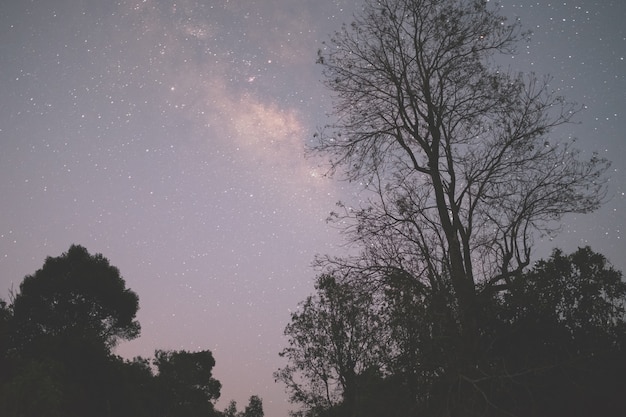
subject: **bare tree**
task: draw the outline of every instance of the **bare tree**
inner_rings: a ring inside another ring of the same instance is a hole
[[[444,278],[451,281],[460,329],[460,368],[473,369],[478,356],[478,305],[481,294],[501,290],[529,264],[534,234],[556,232],[560,221],[567,213],[586,213],[599,207],[605,192],[603,177],[609,162],[594,155],[584,161],[571,142],[554,140],[550,135],[554,128],[571,121],[579,108],[551,92],[548,79],[502,71],[493,61],[497,54],[512,54],[517,43],[525,37],[517,23],[510,24],[485,0],[367,0],[362,13],[329,40],[319,54],[318,61],[324,68],[326,86],[334,93],[336,122],[319,133],[313,151],[329,157],[332,171],[341,170],[349,180],[361,180],[374,196],[359,209],[347,209],[337,216],[354,220],[345,228],[350,240],[362,244],[363,254],[357,259],[325,260],[371,271],[385,271],[389,268],[405,269],[432,289]]]

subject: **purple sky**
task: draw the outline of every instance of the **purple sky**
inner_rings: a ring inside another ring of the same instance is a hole
[[[309,266],[315,253],[342,254],[340,236],[323,221],[338,199],[353,199],[358,186],[322,177],[317,162],[303,158],[305,145],[331,108],[314,58],[322,40],[350,18],[359,0],[125,0],[114,2],[91,0],[4,0],[0,5],[0,268],[0,297],[6,299],[10,288],[42,266],[46,256],[58,256],[75,243],[106,256],[140,297],[141,338],[118,346],[117,352],[125,357],[152,356],[154,349],[211,349],[217,361],[215,376],[223,383],[221,410],[234,398],[242,410],[251,394],[262,396],[267,417],[286,417],[289,408],[283,386],[275,383],[271,373],[283,364],[277,354],[285,344],[282,334],[291,310],[312,291],[315,272]],[[578,117],[579,124],[566,126],[553,133],[558,137],[575,136],[588,155],[594,150],[613,160],[609,202],[595,214],[568,218],[560,238],[537,245],[536,256],[546,256],[555,244],[569,251],[586,244],[607,256],[619,269],[626,269],[626,207],[624,195],[626,176],[626,29],[626,4],[622,1],[523,2],[501,0],[505,15],[520,16],[525,27],[536,32],[530,44],[520,44],[520,56],[505,62],[513,69],[553,74],[553,87],[588,108]]]

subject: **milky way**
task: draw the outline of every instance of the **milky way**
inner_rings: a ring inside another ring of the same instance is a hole
[[[289,408],[283,388],[273,382],[272,372],[283,364],[277,354],[285,342],[281,334],[292,310],[311,290],[315,272],[309,266],[315,253],[342,254],[340,235],[323,221],[338,199],[353,199],[359,186],[325,177],[319,161],[304,158],[305,147],[332,107],[315,62],[317,48],[356,11],[359,1],[301,0],[130,1],[62,0],[40,1],[8,0],[0,4],[0,296],[6,298],[24,276],[41,267],[46,256],[58,256],[74,242],[107,256],[121,271],[127,283],[140,297],[141,338],[118,347],[117,354],[151,356],[155,349],[211,349],[217,359],[216,376],[223,384],[221,407],[234,398],[242,408],[251,394],[262,396],[267,416],[285,417]],[[504,13],[534,32],[531,42],[520,44],[517,57],[502,60],[511,69],[553,74],[552,87],[585,107],[574,124],[559,128],[554,134],[563,138],[578,137],[578,146],[588,154],[595,151],[614,161],[607,205],[595,214],[567,218],[561,235],[553,241],[540,242],[536,256],[545,256],[554,244],[570,250],[587,243],[625,270],[623,232],[625,228],[626,128],[626,33],[621,22],[626,13],[623,2],[501,2]]]

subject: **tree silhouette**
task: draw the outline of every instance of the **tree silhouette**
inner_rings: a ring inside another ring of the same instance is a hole
[[[291,322],[284,331],[290,345],[279,354],[288,360],[289,364],[275,373],[276,379],[286,384],[292,401],[300,403],[307,409],[321,412],[341,405],[346,416],[355,413],[359,390],[358,375],[371,366],[379,364],[375,360],[382,335],[379,331],[381,324],[373,309],[374,303],[370,292],[360,291],[355,287],[347,283],[339,284],[333,275],[323,275],[318,278],[316,285],[317,292],[315,296],[310,296],[291,317]]]
[[[244,411],[240,412],[237,411],[237,405],[236,401],[232,400],[229,403],[228,407],[223,410],[224,411],[218,414],[222,417],[263,417],[264,415],[262,400],[259,396],[253,395],[249,398],[249,402]]]
[[[162,405],[160,413],[163,417],[178,416],[208,416],[216,414],[214,407],[214,403],[220,396],[221,383],[212,377],[212,370],[216,363],[211,352],[207,350],[197,352],[156,350],[154,364],[158,369],[157,379],[160,395],[160,401]]]
[[[586,247],[567,255],[556,249],[549,259],[540,261],[514,279],[506,292],[493,293],[481,301],[479,345],[481,349],[476,374],[451,379],[449,369],[455,366],[454,332],[453,317],[441,315],[445,301],[424,294],[409,276],[391,275],[376,288],[363,288],[355,278],[339,284],[331,277],[321,277],[316,296],[308,297],[285,330],[290,344],[282,353],[290,363],[276,374],[278,379],[287,384],[292,400],[303,407],[293,415],[314,417],[363,416],[454,415],[451,404],[465,405],[460,415],[482,414],[488,416],[577,416],[600,415],[614,417],[626,415],[626,401],[621,390],[626,384],[626,286],[621,273],[613,268],[603,256]],[[366,349],[368,355],[358,356],[361,365],[351,369],[351,389],[342,387],[340,376],[347,366],[337,360],[341,351],[348,358],[351,344]],[[333,332],[331,328],[350,329],[352,317],[357,317],[366,333],[343,331],[343,337]],[[327,400],[323,395],[326,386],[337,387],[336,395]],[[333,303],[342,307],[330,310]],[[367,293],[366,304],[360,297]]]
[[[549,136],[555,128],[571,121],[578,107],[553,94],[548,79],[507,72],[495,66],[494,55],[514,53],[515,44],[525,36],[517,23],[510,24],[486,1],[438,0],[366,0],[364,8],[353,24],[342,28],[319,53],[319,63],[323,66],[326,86],[334,93],[336,122],[316,135],[313,151],[329,158],[332,171],[341,170],[348,179],[361,181],[370,197],[357,208],[342,206],[333,216],[343,223],[348,241],[361,245],[361,255],[345,259],[320,258],[320,267],[351,269],[369,281],[382,282],[397,270],[410,277],[428,298],[445,300],[437,314],[452,318],[451,364],[446,367],[447,379],[458,390],[475,390],[472,381],[488,370],[481,370],[481,310],[486,299],[507,289],[529,264],[534,235],[554,233],[565,213],[586,213],[599,207],[605,191],[603,178],[609,163],[595,155],[585,159],[570,141],[557,141]],[[475,392],[466,405],[450,397],[443,414],[478,408],[483,400],[480,392]]]
[[[137,357],[129,361],[113,354],[112,349],[119,341],[138,337],[140,327],[135,317],[138,307],[138,296],[126,286],[118,270],[101,254],[92,255],[82,246],[72,245],[67,252],[56,258],[48,257],[40,270],[24,278],[17,293],[11,292],[11,305],[0,299],[0,415],[10,417],[111,417],[170,417],[220,416],[214,409],[214,403],[219,398],[221,385],[211,374],[216,362],[209,350],[194,352],[157,350],[153,360]],[[245,412],[236,416],[263,417],[262,400],[253,395]]]
[[[16,348],[24,352],[43,348],[50,350],[50,343],[91,345],[102,348],[106,353],[121,340],[131,340],[139,335],[140,326],[135,317],[138,307],[138,296],[125,286],[125,282],[116,267],[110,265],[108,260],[99,254],[92,255],[82,246],[72,245],[67,252],[56,258],[48,257],[42,268],[33,275],[26,276],[20,285],[20,289],[12,303],[13,313],[13,335]]]
[[[495,391],[500,393],[492,396],[505,409],[517,415],[620,416],[626,414],[626,402],[621,391],[626,384],[626,286],[621,273],[608,264],[605,258],[588,247],[584,247],[569,255],[565,255],[559,250],[555,250],[549,259],[540,261],[512,284],[511,291],[493,299],[494,308],[484,320],[484,345],[489,345],[488,354],[489,360],[508,370],[496,378],[483,380],[480,385],[485,392]]]
[[[243,417],[264,417],[264,414],[262,400],[259,396],[254,395],[249,398],[249,402],[245,409],[243,413]]]
[[[140,327],[135,318],[138,307],[138,296],[126,287],[118,269],[110,265],[108,260],[101,255],[90,255],[84,247],[72,245],[67,252],[58,257],[48,257],[41,269],[25,277],[5,314],[7,370],[0,400],[0,407],[7,415],[70,416],[90,415],[94,417],[108,415],[112,409],[108,388],[115,379],[110,372],[117,360],[110,352],[119,340],[129,340],[138,336]]]
[[[222,415],[224,417],[237,417],[240,415],[239,414],[237,410],[237,404],[235,400],[231,400],[229,403],[228,407],[223,410]]]

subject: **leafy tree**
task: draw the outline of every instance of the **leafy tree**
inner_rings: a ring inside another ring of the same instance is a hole
[[[263,408],[262,399],[256,395],[254,395],[249,398],[249,403],[246,407],[243,413],[243,417],[264,417],[264,413]]]
[[[244,411],[238,413],[236,401],[232,400],[229,403],[228,407],[219,414],[223,417],[263,417],[264,415],[263,407],[262,403],[262,399],[256,395],[252,395],[249,399],[249,402]]]
[[[215,365],[215,361],[211,352],[207,350],[197,352],[156,350],[154,364],[158,369],[157,382],[161,396],[160,402],[163,404],[160,415],[165,417],[174,416],[189,417],[215,415],[214,403],[220,396],[221,383],[212,377],[212,370]]]
[[[360,272],[365,281],[381,282],[398,269],[425,288],[428,299],[445,299],[437,313],[447,318],[449,345],[445,372],[436,371],[449,387],[443,391],[463,394],[445,398],[443,414],[481,413],[486,401],[471,382],[490,370],[483,362],[484,348],[481,344],[482,310],[491,296],[507,290],[529,264],[535,234],[555,232],[565,214],[591,212],[602,202],[607,161],[594,155],[586,160],[570,141],[555,141],[550,135],[555,128],[571,121],[579,108],[553,93],[548,79],[508,72],[495,66],[494,56],[514,53],[515,44],[525,37],[518,23],[508,24],[499,11],[485,0],[365,0],[363,11],[350,26],[343,27],[320,52],[318,61],[323,67],[327,87],[334,93],[336,122],[318,134],[312,150],[329,157],[332,171],[341,170],[348,179],[361,181],[371,197],[358,208],[344,207],[334,216],[344,223],[347,239],[363,248],[359,256],[345,259],[321,258],[321,265],[331,270],[339,268]]]
[[[68,345],[79,344],[82,350],[87,344],[102,348],[106,353],[121,340],[130,340],[139,336],[140,326],[135,317],[138,307],[138,296],[131,290],[127,289],[118,269],[110,264],[101,254],[92,255],[82,246],[72,245],[67,252],[56,258],[48,257],[43,267],[34,274],[25,277],[13,302],[12,332],[16,350],[34,353],[38,350],[50,350],[50,343],[65,345],[58,347],[66,349]]]
[[[225,417],[237,417],[241,414],[237,412],[237,404],[235,400],[231,400],[229,403],[228,407],[222,412],[222,416]]]
[[[455,365],[455,357],[450,353],[455,351],[457,322],[450,305],[454,303],[448,287],[434,289],[424,285],[410,275],[398,271],[388,274],[379,289],[382,293],[383,307],[380,312],[383,318],[389,338],[387,344],[387,354],[383,360],[384,366],[393,377],[381,381],[381,389],[389,389],[388,385],[392,384],[397,392],[403,392],[402,407],[409,410],[408,414],[414,414],[424,400],[424,392],[428,392],[446,370]]]
[[[8,415],[20,415],[24,413],[42,416],[72,416],[89,415],[94,417],[107,415],[110,411],[111,398],[107,397],[107,388],[113,380],[110,373],[115,360],[110,351],[120,340],[128,340],[138,336],[140,327],[135,318],[138,307],[138,296],[126,287],[118,269],[110,265],[108,260],[101,255],[90,255],[84,247],[72,245],[67,252],[56,258],[48,257],[40,270],[24,278],[8,309],[3,308],[5,317],[8,366],[0,407],[4,407]]]
[[[511,321],[541,320],[562,327],[571,336],[587,345],[597,343],[611,346],[619,343],[624,333],[624,320],[626,316],[626,284],[622,279],[622,273],[610,266],[604,256],[594,252],[588,247],[584,247],[569,255],[564,255],[561,250],[555,249],[550,259],[540,261],[522,278],[515,281],[511,287],[511,291],[504,295],[504,301],[515,316],[510,318]],[[580,345],[576,351],[584,351],[587,347]]]
[[[359,312],[360,316],[376,312],[376,326],[371,326],[376,339],[368,346],[370,367],[361,367],[353,373],[356,399],[352,404],[341,389],[332,403],[313,395],[324,372],[329,375],[338,367],[327,350],[334,344],[326,329],[331,327],[328,321],[318,319],[309,309],[321,310],[322,301],[311,296],[298,313],[294,314],[287,331],[291,345],[282,352],[290,361],[289,371],[278,374],[292,391],[292,399],[305,407],[297,415],[330,417],[352,415],[366,416],[453,415],[450,403],[461,403],[467,406],[460,415],[482,414],[488,416],[582,416],[597,415],[616,417],[626,415],[626,401],[622,392],[626,382],[626,286],[621,273],[613,268],[603,256],[586,247],[567,255],[556,249],[549,259],[540,261],[513,279],[508,289],[483,300],[479,317],[481,325],[479,340],[481,348],[480,368],[475,376],[466,375],[455,384],[450,382],[448,370],[454,363],[454,350],[446,349],[451,338],[446,324],[451,317],[440,317],[442,300],[427,293],[407,276],[392,275],[377,288],[369,289],[368,310]],[[334,298],[342,300],[343,311],[355,310],[362,303],[354,286],[334,283]],[[284,374],[292,377],[297,374],[301,377],[297,385]],[[300,325],[303,316],[312,318],[305,327]]]
[[[217,415],[212,404],[219,398],[221,384],[211,376],[215,361],[211,352],[156,351],[153,361],[139,357],[129,361],[112,354],[112,348],[120,341],[138,337],[140,327],[135,318],[138,307],[138,296],[126,287],[118,269],[100,254],[90,255],[84,247],[72,245],[67,252],[56,258],[48,257],[40,270],[24,279],[17,294],[11,293],[11,305],[0,299],[0,416],[73,417],[83,416],[98,417],[165,417],[169,416],[186,417]],[[247,411],[252,417],[263,416],[262,403],[258,397],[253,397]],[[152,365],[159,371],[154,375]]]
[[[290,345],[279,354],[288,360],[289,364],[275,373],[275,377],[287,385],[292,402],[300,403],[305,406],[305,411],[315,415],[321,414],[325,411],[341,405],[345,408],[344,412],[348,415],[355,411],[359,392],[357,376],[363,371],[376,363],[377,351],[380,344],[380,322],[372,309],[374,303],[370,292],[358,289],[347,283],[340,284],[333,275],[323,275],[318,278],[316,286],[317,292],[315,296],[310,296],[291,317],[291,323],[284,329]]]
[[[626,414],[626,402],[621,391],[626,384],[626,286],[621,273],[608,264],[605,257],[584,246],[568,256],[555,249],[550,259],[537,262],[534,267],[514,282],[510,290],[494,300],[495,308],[485,320],[485,345],[489,344],[489,360],[508,370],[497,378],[485,379],[479,384],[481,390],[503,408],[517,415],[620,416]]]

